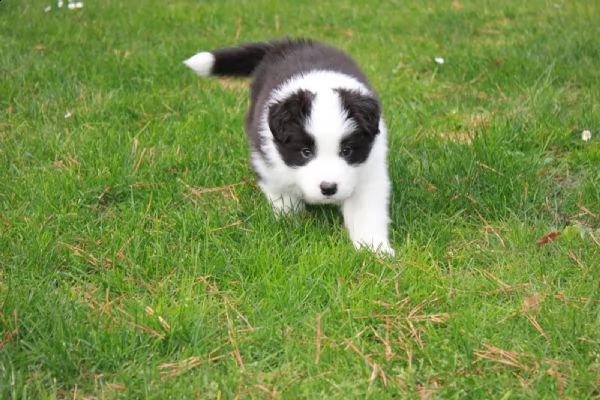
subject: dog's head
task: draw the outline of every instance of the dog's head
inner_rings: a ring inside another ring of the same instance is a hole
[[[268,125],[281,158],[286,165],[294,170],[296,181],[308,203],[340,203],[352,195],[358,181],[357,170],[367,161],[379,130],[380,114],[380,107],[376,98],[355,90],[343,89],[328,89],[315,92],[301,89],[270,105],[268,112]]]

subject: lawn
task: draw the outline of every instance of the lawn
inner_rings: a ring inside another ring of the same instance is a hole
[[[197,399],[262,398],[350,399],[355,398],[589,399],[600,398],[600,2],[594,1],[361,1],[282,2],[271,0],[84,1],[83,9],[69,9],[49,0],[7,0],[0,2],[0,399]],[[389,260],[353,250],[336,209],[316,207],[294,217],[276,220],[254,180],[242,125],[247,102],[247,81],[200,79],[181,63],[197,51],[286,35],[311,37],[344,48],[356,58],[380,93],[390,133],[389,165],[392,183],[392,243],[397,255]]]

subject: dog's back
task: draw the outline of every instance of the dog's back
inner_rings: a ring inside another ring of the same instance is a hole
[[[248,43],[236,47],[216,49],[209,52],[201,52],[183,62],[201,76],[248,77],[253,77],[250,96],[251,106],[247,116],[247,125],[252,125],[260,116],[260,110],[274,90],[294,77],[303,75],[313,71],[326,71],[337,72],[354,78],[371,91],[371,87],[367,78],[352,58],[342,51],[333,47],[307,39],[286,39],[268,42]]]

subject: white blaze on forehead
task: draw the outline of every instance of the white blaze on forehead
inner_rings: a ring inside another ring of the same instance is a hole
[[[263,127],[267,127],[268,112],[269,106],[277,102],[285,100],[294,93],[300,90],[306,90],[316,95],[316,97],[311,106],[311,117],[309,121],[312,125],[312,128],[320,132],[324,130],[320,128],[327,125],[322,123],[334,118],[335,122],[331,121],[327,124],[341,126],[340,121],[345,121],[345,112],[341,104],[341,100],[334,89],[343,89],[352,90],[367,95],[372,94],[370,90],[359,81],[353,77],[339,72],[323,70],[315,70],[309,72],[297,75],[288,80],[272,92],[263,109],[261,117]],[[260,135],[268,138],[272,137],[269,129],[260,129]],[[339,140],[343,135],[338,133],[336,146],[339,145]],[[349,127],[347,125],[344,129],[348,131]],[[327,98],[331,102],[327,105]],[[330,132],[339,132],[339,129]],[[331,114],[327,114],[326,109]],[[320,111],[316,111],[318,107]]]
[[[351,120],[347,120],[347,115],[342,105],[341,100],[337,92],[331,89],[325,89],[317,92],[312,104],[310,117],[305,127],[307,131],[315,138],[317,157],[325,157],[329,156],[338,157],[341,139],[355,128]]]

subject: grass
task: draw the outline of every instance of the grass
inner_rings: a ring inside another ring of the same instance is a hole
[[[230,398],[572,398],[600,398],[600,74],[600,10],[597,1],[487,1],[371,2],[348,0],[297,5],[272,1],[86,1],[83,10],[44,9],[50,2],[2,1],[0,8],[0,399]],[[383,100],[390,133],[389,163],[394,189],[392,206],[394,259],[384,260],[352,249],[336,210],[316,208],[294,218],[276,221],[256,185],[247,161],[247,144],[241,128],[248,95],[244,83],[198,79],[180,63],[195,51],[285,35],[314,37],[350,51],[364,68]],[[584,128],[594,133],[589,143],[580,139]]]

